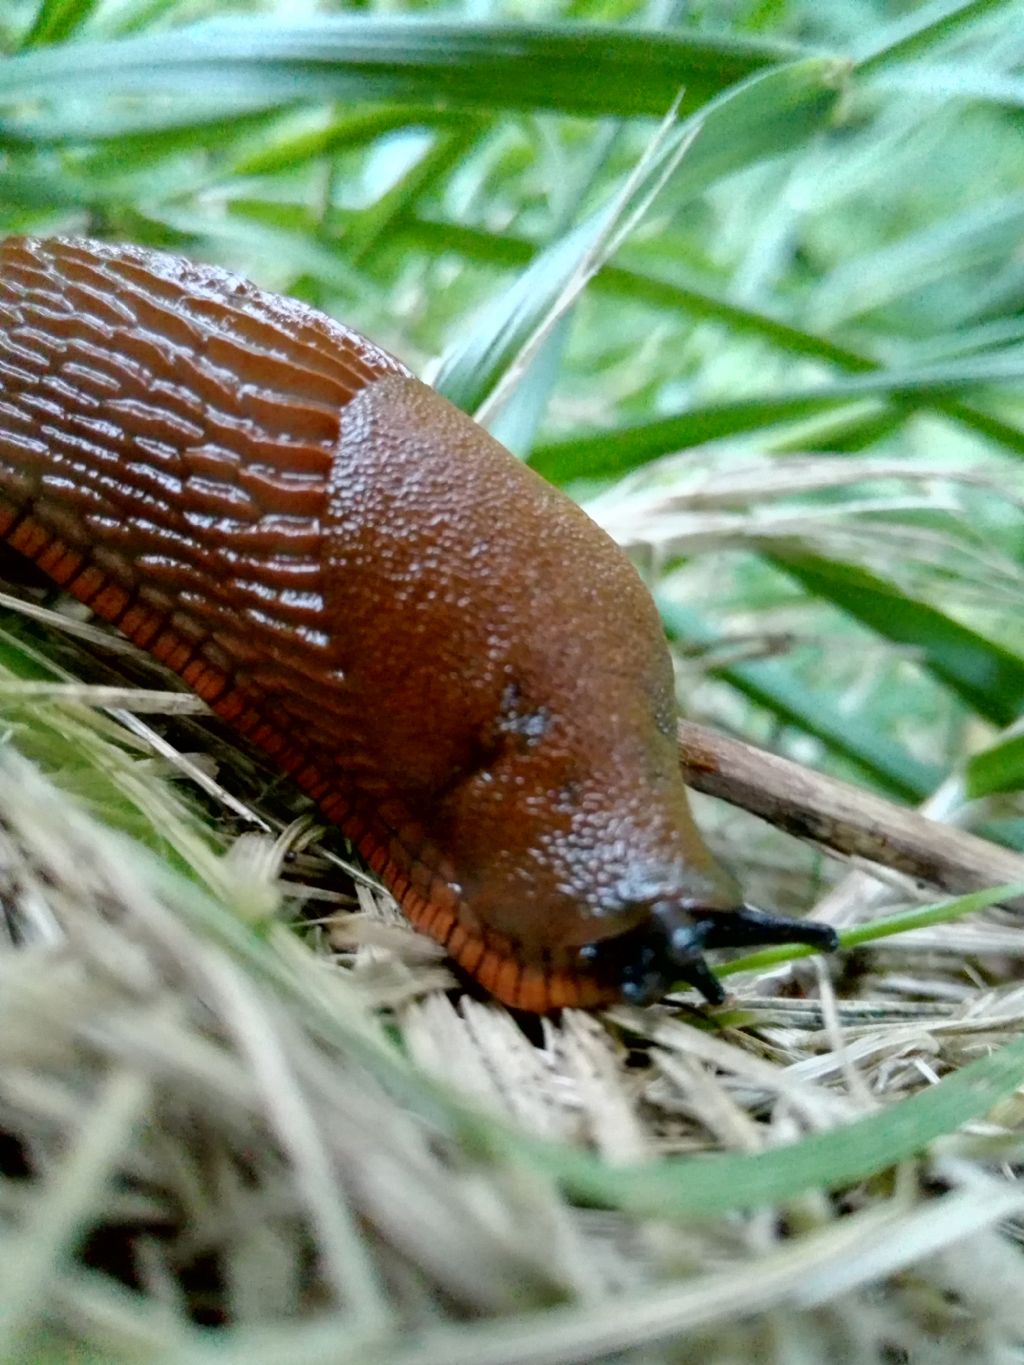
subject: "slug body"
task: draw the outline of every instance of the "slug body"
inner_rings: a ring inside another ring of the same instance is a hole
[[[626,557],[578,507],[518,462],[484,431],[370,342],[303,305],[268,295],[224,272],[139,249],[68,240],[9,239],[0,246],[0,536],[185,680],[216,712],[288,771],[370,862],[411,919],[499,999],[528,1011],[652,997],[682,977],[721,998],[701,951],[723,943],[801,939],[831,947],[830,931],[749,910],[696,833],[677,766],[672,668],[654,605]]]

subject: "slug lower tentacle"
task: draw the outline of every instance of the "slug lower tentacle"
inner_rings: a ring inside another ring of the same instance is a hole
[[[673,676],[653,601],[623,553],[581,510],[374,344],[303,305],[268,295],[224,272],[144,250],[72,240],[9,239],[0,246],[0,537],[182,677],[214,710],[289,773],[370,862],[413,921],[501,1001],[530,1011],[652,997],[685,978],[714,1000],[721,992],[703,957],[704,948],[784,938],[835,946],[828,930],[751,911],[708,852],[693,823],[676,761]]]

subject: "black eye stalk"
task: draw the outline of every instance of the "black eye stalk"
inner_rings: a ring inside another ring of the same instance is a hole
[[[686,981],[700,991],[711,1005],[722,1004],[726,993],[702,955],[708,949],[802,943],[827,952],[837,949],[839,941],[833,926],[771,914],[747,905],[727,910],[704,908],[686,910],[674,902],[662,901],[653,905],[651,921],[616,938],[604,940],[584,950],[590,970],[606,971],[618,980],[623,1000],[640,1005],[656,1001],[680,981]]]

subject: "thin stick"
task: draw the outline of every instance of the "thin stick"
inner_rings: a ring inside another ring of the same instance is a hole
[[[864,858],[956,894],[1024,879],[1024,856],[895,804],[879,796],[688,721],[682,721],[678,730],[680,760],[685,780],[695,790],[718,797],[754,813],[787,832],[848,855]],[[1009,901],[1012,908],[1024,910],[1024,900]]]

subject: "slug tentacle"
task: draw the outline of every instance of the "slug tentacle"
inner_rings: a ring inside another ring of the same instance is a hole
[[[652,600],[626,557],[582,511],[374,344],[301,304],[273,297],[223,272],[145,250],[82,241],[10,239],[0,244],[0,537],[181,676],[218,714],[295,778],[393,891],[411,921],[438,940],[471,976],[504,1002],[533,1011],[652,997],[683,978],[718,999],[704,949],[781,938],[834,947],[828,931],[750,909],[695,830],[677,763],[672,665]]]
[[[830,925],[776,915],[745,904],[725,910],[708,907],[686,907],[666,901],[651,907],[651,920],[641,931],[601,945],[591,958],[594,969],[619,981],[623,998],[641,1005],[656,1000],[683,981],[699,990],[710,1004],[720,1004],[726,995],[706,962],[705,950],[775,944],[803,943],[825,952],[838,948],[838,934]]]

